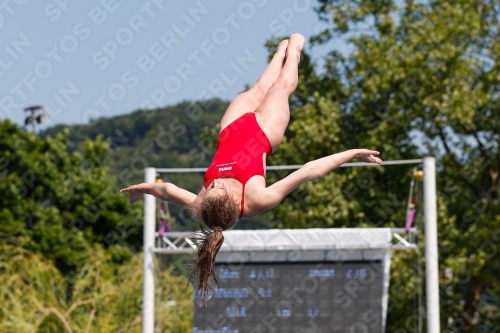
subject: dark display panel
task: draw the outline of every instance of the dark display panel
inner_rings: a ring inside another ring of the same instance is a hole
[[[193,333],[232,333],[303,332],[382,333],[382,308],[381,304],[383,271],[381,261],[374,262],[347,262],[337,263],[333,262],[309,263],[249,263],[236,267],[225,264],[215,265],[219,286],[214,292],[206,308],[195,306]]]

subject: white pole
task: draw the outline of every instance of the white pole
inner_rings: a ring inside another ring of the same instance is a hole
[[[439,278],[438,255],[437,215],[436,192],[436,182],[435,161],[435,157],[425,157],[423,160],[423,166],[424,178],[423,182],[424,200],[425,237],[426,274],[426,289],[427,319],[428,333],[440,333],[439,291]]]
[[[143,316],[142,333],[154,333],[155,294],[154,273],[154,253],[155,229],[156,201],[154,196],[150,195],[144,195],[144,244],[143,291]],[[155,183],[156,172],[156,168],[145,168],[145,183]]]
[[[382,308],[382,328],[381,332],[386,332],[386,324],[387,314],[389,295],[390,272],[391,260],[391,250],[386,250],[384,255],[383,264],[383,273],[382,296],[381,302]]]

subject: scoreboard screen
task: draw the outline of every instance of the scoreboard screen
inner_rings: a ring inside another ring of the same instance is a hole
[[[351,262],[342,262],[248,263],[235,267],[225,264],[216,264],[216,271],[219,287],[214,290],[207,306],[199,306],[195,303],[193,333],[256,333],[303,332],[382,333],[382,286],[383,270],[381,261]]]

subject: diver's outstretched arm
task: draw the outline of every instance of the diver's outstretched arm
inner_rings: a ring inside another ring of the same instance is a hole
[[[359,159],[364,162],[382,164],[382,160],[378,157],[377,157],[380,153],[377,151],[365,149],[352,149],[343,152],[327,156],[307,163],[311,169],[314,179],[316,179],[324,176],[339,166],[353,159]]]
[[[380,152],[366,149],[353,149],[308,162],[299,169],[288,176],[265,189],[259,197],[261,198],[258,210],[262,212],[269,209],[273,208],[283,200],[283,198],[305,182],[321,178],[339,166],[355,158],[359,159],[365,162],[381,164],[383,162],[378,156]]]
[[[162,200],[175,202],[183,206],[187,206],[194,202],[197,196],[193,193],[181,188],[180,188],[173,184],[169,183],[143,183],[135,185],[120,190],[121,193],[129,193],[130,197],[130,203],[132,204],[139,200],[145,194],[149,194],[154,196]]]

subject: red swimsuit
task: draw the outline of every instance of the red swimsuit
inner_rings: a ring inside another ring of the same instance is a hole
[[[251,112],[243,115],[224,128],[219,135],[217,149],[213,160],[204,177],[204,185],[206,189],[211,184],[214,179],[221,178],[234,178],[243,184],[240,217],[242,217],[244,209],[244,192],[245,186],[249,179],[256,175],[266,176],[263,164],[263,152],[269,155],[272,151],[271,145],[267,137],[258,124],[256,118],[255,113]]]

